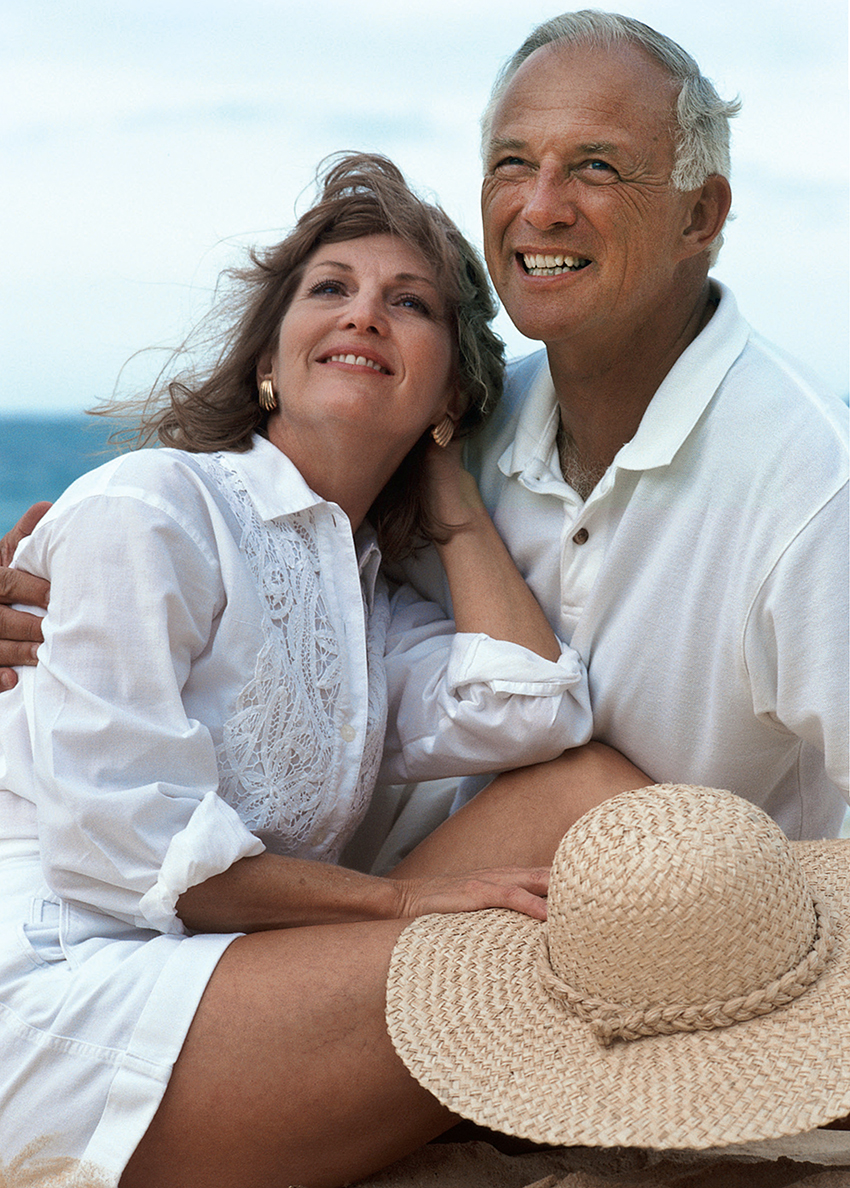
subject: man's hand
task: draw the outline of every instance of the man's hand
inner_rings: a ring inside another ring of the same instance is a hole
[[[11,689],[17,682],[17,676],[11,665],[36,665],[36,648],[42,640],[41,620],[39,616],[9,609],[14,603],[47,608],[50,584],[45,580],[8,567],[18,543],[29,534],[51,505],[44,502],[34,505],[27,511],[15,527],[0,540],[0,690]]]

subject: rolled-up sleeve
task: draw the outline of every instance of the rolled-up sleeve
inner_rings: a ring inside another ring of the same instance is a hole
[[[386,655],[389,699],[389,724],[379,781],[390,783],[486,773],[548,760],[591,738],[592,722],[586,672],[578,655],[563,643],[558,661],[549,661],[521,646],[476,634],[455,634],[454,625],[435,604],[422,601],[410,588],[404,587],[395,593]]]
[[[208,726],[187,714],[182,695],[198,657],[208,655],[225,599],[212,538],[196,527],[206,514],[203,497],[186,482],[186,507],[180,509],[116,482],[107,489],[63,507],[40,529],[17,563],[51,577],[51,602],[37,668],[27,671],[27,710],[31,725],[33,786],[27,793],[35,801],[44,875],[55,894],[139,926],[166,932],[185,931],[174,910],[183,891],[265,848],[219,796],[215,746]]]

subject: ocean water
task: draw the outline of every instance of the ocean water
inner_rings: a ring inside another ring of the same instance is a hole
[[[107,438],[117,425],[114,421],[82,414],[73,414],[50,417],[0,414],[0,537],[13,526],[28,507],[41,500],[54,501],[75,478],[115,455],[116,449],[108,445]]]

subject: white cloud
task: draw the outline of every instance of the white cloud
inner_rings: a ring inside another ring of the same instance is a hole
[[[1,274],[4,380],[0,407],[82,407],[110,392],[121,363],[148,343],[181,340],[221,267],[234,261],[237,243],[275,235],[292,223],[294,208],[322,155],[341,148],[376,148],[394,157],[417,186],[433,191],[470,236],[479,238],[477,119],[496,68],[536,22],[558,11],[557,6],[501,0],[364,0],[355,7],[343,0],[282,3],[278,0],[5,0],[0,31],[0,134],[4,147],[4,267]],[[682,41],[726,95],[740,92],[746,103],[734,133],[736,218],[718,272],[731,282],[753,324],[819,369],[835,385],[847,389],[847,174],[846,15],[841,0],[807,5],[747,0],[687,8],[677,0],[650,0],[619,6]],[[522,344],[503,318],[499,324],[515,350]]]

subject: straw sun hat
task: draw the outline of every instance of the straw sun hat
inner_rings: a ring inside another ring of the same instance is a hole
[[[660,785],[616,796],[582,817],[563,839],[553,863],[546,925],[506,910],[422,917],[404,929],[394,951],[388,981],[387,1023],[395,1048],[413,1076],[450,1110],[481,1125],[545,1144],[695,1149],[783,1136],[809,1130],[850,1112],[850,841],[790,842],[765,812],[727,791],[677,785]]]

